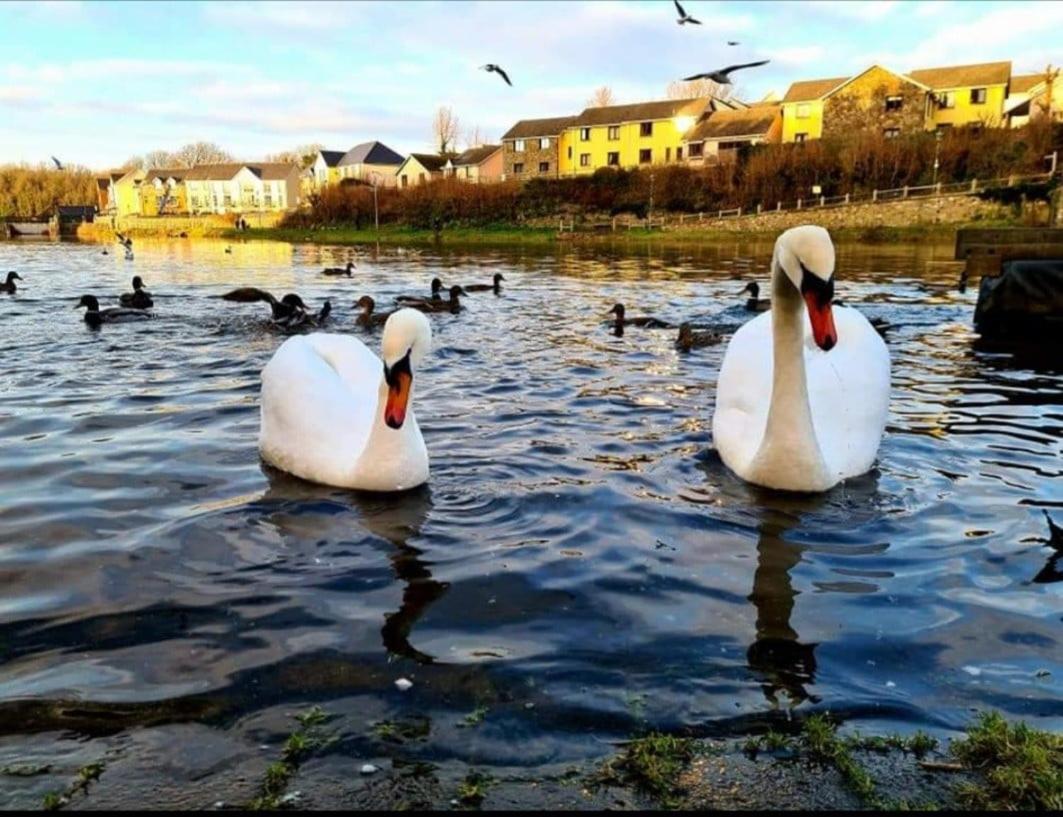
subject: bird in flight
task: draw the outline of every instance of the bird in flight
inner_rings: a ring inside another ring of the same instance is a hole
[[[719,70],[697,74],[684,78],[686,82],[703,79],[707,79],[723,85],[731,84],[730,74],[735,71],[742,69],[760,66],[768,64],[771,60],[764,60],[751,63],[730,66]]]
[[[678,1],[679,0],[673,0],[675,6],[679,15],[678,24],[681,25],[689,23],[694,24],[701,25],[701,22],[689,15]]]
[[[60,162],[56,157],[52,156],[52,160],[56,166],[57,170],[63,170],[63,166]]]
[[[512,87],[512,83],[504,70],[499,66],[495,64],[487,64],[481,67],[481,69],[490,72],[497,73],[508,85]]]
[[[730,46],[736,46],[742,44],[738,41],[727,41],[727,45]]]

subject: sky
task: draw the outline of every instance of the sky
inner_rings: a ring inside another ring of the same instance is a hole
[[[375,138],[402,153],[432,150],[431,119],[439,105],[451,106],[465,130],[477,126],[485,137],[495,141],[518,119],[578,114],[596,87],[609,85],[619,103],[663,98],[669,82],[687,75],[756,59],[771,59],[771,64],[736,75],[741,97],[754,101],[773,91],[781,95],[794,80],[851,75],[877,62],[895,70],[1010,59],[1017,74],[1063,63],[1063,2],[956,2],[952,0],[866,0],[862,2],[719,2],[680,0],[704,24],[679,26],[671,0],[420,2],[101,2],[0,2],[0,162],[47,162],[50,157],[100,170],[152,150],[173,150],[190,141],[214,141],[244,161],[314,142],[339,151]],[[505,67],[515,87],[477,67],[491,61]]]

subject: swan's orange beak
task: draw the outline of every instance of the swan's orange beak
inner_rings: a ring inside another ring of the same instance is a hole
[[[834,322],[830,299],[826,299],[822,304],[814,291],[807,291],[802,293],[807,305],[815,342],[823,351],[830,351],[837,343],[837,333]]]
[[[407,369],[394,371],[388,379],[388,393],[385,408],[385,421],[391,429],[400,429],[404,423],[412,385],[412,373]]]

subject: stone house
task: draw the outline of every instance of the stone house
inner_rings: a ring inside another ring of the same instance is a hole
[[[520,120],[502,136],[502,178],[523,180],[538,177],[557,178],[559,174],[559,147],[561,135],[575,117],[567,116],[542,119]]]

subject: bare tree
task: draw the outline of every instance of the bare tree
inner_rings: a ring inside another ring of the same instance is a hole
[[[306,168],[313,163],[319,151],[324,149],[324,145],[317,143],[310,143],[277,153],[266,155],[266,161],[279,163],[294,164],[298,165],[302,168]]]
[[[601,86],[595,90],[590,98],[587,102],[587,107],[594,108],[611,106],[616,104],[615,96],[611,88],[607,86]]]
[[[702,79],[688,82],[680,81],[674,81],[669,84],[666,91],[667,99],[686,99],[714,97],[718,99],[725,100],[737,95],[734,86],[720,84],[708,79]]]
[[[232,155],[214,143],[208,142],[197,142],[187,144],[176,151],[173,155],[174,162],[180,167],[192,167],[197,165],[222,163],[235,161]]]
[[[460,129],[460,122],[448,106],[441,106],[437,111],[433,119],[432,126],[433,137],[441,155],[451,152],[457,140]]]
[[[466,130],[463,138],[466,149],[478,147],[486,144],[490,141],[478,124]]]
[[[1043,75],[1043,79],[1046,87],[1044,100],[1038,105],[1042,108],[1042,113],[1048,117],[1049,121],[1053,121],[1053,105],[1054,99],[1055,83],[1060,81],[1061,69],[1055,68],[1049,63],[1044,70]]]
[[[170,152],[163,150],[154,150],[144,155],[140,166],[146,170],[162,168],[170,168],[174,167],[176,163],[175,158]]]

